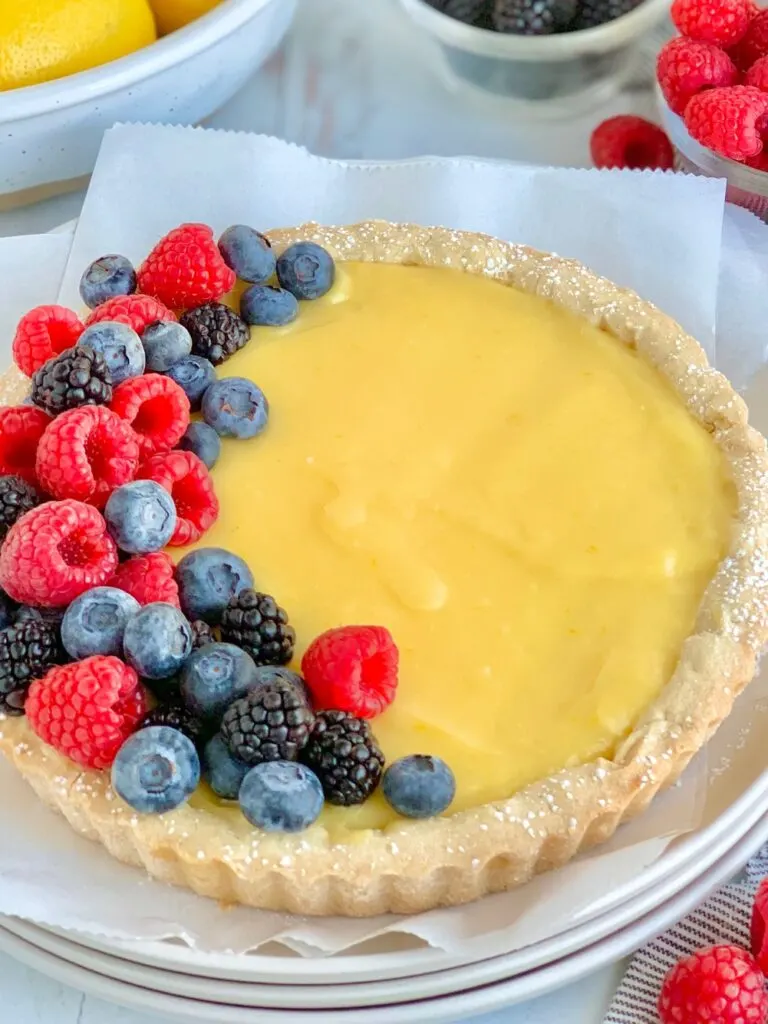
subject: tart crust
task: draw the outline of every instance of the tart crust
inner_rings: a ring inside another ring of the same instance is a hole
[[[536,874],[563,865],[582,851],[611,837],[618,825],[644,810],[659,791],[674,782],[730,711],[736,697],[754,675],[757,657],[768,634],[768,467],[765,439],[748,425],[746,406],[724,377],[709,366],[700,345],[657,308],[571,261],[479,234],[368,221],[341,229],[311,225],[269,233],[278,250],[297,240],[314,239],[340,259],[449,267],[486,276],[553,301],[610,333],[648,358],[680,393],[692,415],[707,428],[726,457],[738,498],[729,551],[705,592],[692,635],[684,643],[674,675],[611,757],[572,767],[519,791],[512,798],[428,821],[394,823],[384,830],[354,833],[341,845],[319,824],[298,835],[270,835],[232,826],[227,816],[188,806],[161,816],[138,816],[113,793],[108,774],[83,770],[38,740],[24,718],[0,717],[0,748],[45,802],[62,813],[77,832],[103,844],[117,859],[146,869],[151,876],[226,902],[300,914],[366,916],[389,912],[412,913],[468,901],[522,884]],[[17,370],[4,376],[0,402],[16,401],[26,385]]]

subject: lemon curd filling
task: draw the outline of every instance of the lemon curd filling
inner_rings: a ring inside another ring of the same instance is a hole
[[[249,376],[263,389],[271,405],[268,429],[253,441],[226,441],[213,474],[222,514],[203,542],[235,551],[251,565],[258,588],[276,596],[297,630],[296,667],[309,641],[332,626],[378,623],[390,628],[401,654],[399,690],[392,706],[371,724],[388,760],[412,753],[438,754],[452,767],[458,784],[452,811],[508,797],[521,787],[566,766],[609,753],[669,680],[707,584],[727,547],[736,498],[721,452],[655,368],[613,337],[550,302],[481,277],[450,270],[385,264],[345,263],[330,295],[302,305],[299,319],[287,328],[255,328],[251,343],[220,369],[220,376]],[[326,808],[320,822],[348,829],[382,827],[396,817],[378,794],[359,808]]]

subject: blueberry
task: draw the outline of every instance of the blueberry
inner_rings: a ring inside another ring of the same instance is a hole
[[[125,256],[110,254],[102,257],[90,264],[82,275],[79,288],[82,299],[89,308],[93,309],[109,299],[120,296],[133,294],[136,290],[137,280],[135,271],[131,263]]]
[[[254,587],[254,577],[247,565],[241,558],[221,548],[199,548],[182,557],[176,568],[176,577],[180,593],[181,606],[190,621],[201,619],[212,625],[217,625],[229,600],[243,589]]]
[[[279,283],[299,299],[316,299],[327,293],[333,285],[335,274],[335,265],[332,256],[321,246],[312,242],[298,242],[289,246],[277,260],[276,269]]]
[[[456,786],[453,772],[441,758],[425,755],[409,755],[394,762],[386,769],[382,781],[382,790],[386,799],[396,812],[408,818],[428,818],[441,814],[450,804],[454,798]]]
[[[163,813],[180,807],[196,789],[200,780],[200,761],[194,745],[181,731],[164,726],[149,726],[131,735],[121,747],[112,766],[111,779],[113,788],[127,804],[140,813]]]
[[[141,607],[136,599],[126,592],[113,587],[101,586],[85,592],[73,601],[67,609],[61,624],[61,635],[63,644],[67,652],[73,659],[78,660],[94,655],[123,655],[123,637],[127,622],[138,613]]]
[[[184,703],[193,713],[211,722],[218,723],[229,705],[257,685],[256,667],[251,657],[242,649],[231,644],[217,642],[198,649],[187,660],[181,675],[180,690]]]
[[[146,327],[141,336],[141,341],[145,351],[146,365],[146,371],[165,373],[180,360],[191,354],[192,342],[190,334],[180,323],[173,321],[158,321],[151,323]]]
[[[297,318],[299,310],[297,299],[292,293],[284,289],[262,284],[254,284],[243,293],[240,303],[240,312],[243,319],[249,324],[265,326],[284,326]]]
[[[217,734],[205,745],[203,757],[204,774],[213,792],[222,799],[231,800],[237,800],[241,784],[245,776],[249,771],[251,766],[245,764],[234,757],[221,736]]]
[[[255,826],[269,832],[297,832],[306,829],[318,818],[324,803],[323,789],[317,775],[304,765],[288,761],[262,762],[251,769],[245,777],[240,788],[239,797],[240,808],[248,821]]]
[[[193,452],[202,460],[208,469],[212,468],[218,460],[221,449],[221,441],[215,430],[205,423],[195,421],[190,424],[179,442],[177,447],[183,450]]]
[[[159,550],[167,544],[174,532],[177,520],[176,508],[172,497],[160,484],[150,480],[139,480],[124,485],[113,491],[107,502],[103,512],[109,532],[120,549],[131,554],[145,554]]]
[[[162,679],[172,676],[179,671],[188,659],[192,651],[192,632],[188,621],[175,606],[164,602],[155,602],[146,605],[126,624],[123,640],[124,659],[142,676],[151,679]]]
[[[110,321],[101,321],[93,324],[86,328],[78,341],[78,346],[86,346],[103,354],[112,377],[112,384],[117,385],[127,379],[141,375],[145,369],[145,352],[138,334],[127,324]]]
[[[183,357],[167,371],[167,375],[182,388],[190,401],[192,411],[197,411],[200,407],[203,396],[208,387],[215,382],[217,378],[214,366],[208,359],[195,355],[189,355]]]
[[[250,380],[240,377],[231,377],[217,381],[208,388],[203,397],[202,408],[203,419],[221,436],[240,438],[251,438],[263,431],[267,424],[269,409],[266,398],[260,388]]]
[[[268,238],[252,228],[245,225],[233,225],[224,232],[219,240],[218,246],[225,263],[233,270],[241,280],[256,283],[266,282],[275,272],[276,258]]]

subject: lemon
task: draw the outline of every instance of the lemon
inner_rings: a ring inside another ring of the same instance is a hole
[[[152,12],[146,0],[14,0],[0,0],[0,91],[41,83],[104,64],[147,45],[157,38]]]
[[[184,26],[202,15],[207,13],[219,4],[222,0],[149,0],[151,6],[155,15],[158,31],[161,35],[169,33]]]

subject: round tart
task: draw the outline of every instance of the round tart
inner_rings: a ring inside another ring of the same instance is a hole
[[[198,544],[231,549],[248,563],[260,590],[278,595],[298,636],[291,666],[297,669],[312,637],[348,623],[375,623],[388,629],[400,650],[396,699],[369,724],[387,762],[427,753],[449,765],[456,783],[446,811],[424,821],[401,818],[379,791],[358,806],[325,806],[315,824],[295,834],[262,832],[203,785],[178,809],[155,815],[137,813],[116,795],[107,772],[85,770],[42,742],[22,716],[0,720],[0,748],[47,803],[61,811],[76,830],[158,878],[227,902],[305,914],[374,915],[462,903],[524,882],[606,839],[677,777],[722,721],[753,674],[768,622],[766,449],[764,439],[748,426],[745,405],[691,337],[654,307],[576,263],[476,234],[373,222],[343,228],[303,227],[269,234],[277,253],[294,241],[318,241],[337,260],[335,285],[283,327],[255,327],[247,346],[238,338],[220,375],[253,379],[270,400],[269,427],[249,441],[226,439],[212,473],[219,515]],[[6,376],[3,401],[17,401],[27,384],[15,370]],[[251,707],[230,716],[230,732],[247,727]],[[238,636],[247,635],[246,607],[238,610]],[[286,651],[294,637],[281,625]]]

